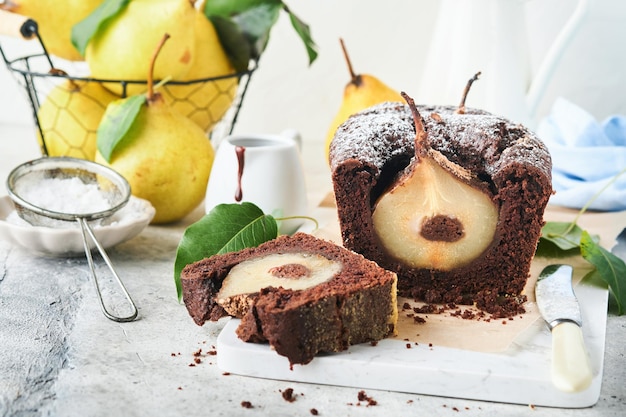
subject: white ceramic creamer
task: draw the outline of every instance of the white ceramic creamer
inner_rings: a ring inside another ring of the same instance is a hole
[[[208,214],[217,204],[247,202],[254,203],[266,213],[279,218],[308,215],[308,211],[304,173],[300,154],[301,140],[299,132],[288,130],[278,135],[262,134],[234,135],[224,138],[219,144],[208,183],[205,201],[205,210]],[[304,219],[295,219],[280,222],[280,233],[287,234],[293,233],[302,223]]]

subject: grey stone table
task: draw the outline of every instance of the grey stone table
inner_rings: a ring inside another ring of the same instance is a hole
[[[394,415],[539,416],[623,416],[626,409],[626,365],[625,361],[626,317],[608,316],[604,373],[601,397],[594,407],[583,409],[555,409],[378,391],[366,392],[379,403],[373,408],[358,403],[358,388],[335,387],[224,375],[216,365],[216,338],[225,322],[196,326],[176,298],[172,274],[176,248],[186,226],[203,215],[201,207],[182,222],[167,226],[150,226],[135,238],[110,249],[109,254],[139,308],[139,319],[131,323],[115,323],[104,318],[97,303],[84,257],[62,258],[39,256],[0,240],[0,416],[234,416],[239,415],[310,416],[312,408],[326,416]],[[29,142],[30,129],[0,126],[0,174],[3,179],[14,165],[37,156],[37,150]],[[305,160],[312,204],[320,201],[329,184],[327,168],[322,162],[322,143],[304,141]],[[294,402],[284,401],[281,392],[292,387],[297,395]],[[249,401],[254,408],[242,408],[241,401]]]

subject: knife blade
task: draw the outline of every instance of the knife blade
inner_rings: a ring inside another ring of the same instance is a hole
[[[579,392],[590,386],[593,377],[589,356],[586,349],[582,332],[582,319],[578,302],[573,290],[572,283],[573,268],[568,265],[555,264],[545,267],[540,274],[535,287],[535,295],[538,308],[552,334],[551,372],[553,384],[560,390],[566,392]]]

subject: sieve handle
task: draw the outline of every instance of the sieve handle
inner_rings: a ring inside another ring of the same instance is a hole
[[[38,25],[34,20],[26,16],[4,10],[0,10],[0,35],[5,35],[15,37],[20,37],[27,40],[35,37],[38,30]]]
[[[129,322],[135,320],[138,314],[138,311],[130,295],[113,267],[112,263],[101,244],[98,241],[92,229],[84,218],[78,216],[77,220],[80,224],[86,256],[88,261],[97,295],[104,315],[109,319],[118,322]],[[92,255],[88,242],[87,235],[91,238],[123,293],[131,308],[131,315],[124,317],[118,317],[111,313],[107,308],[103,300],[97,275]]]

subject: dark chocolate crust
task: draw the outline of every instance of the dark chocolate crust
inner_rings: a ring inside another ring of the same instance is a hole
[[[347,349],[352,344],[377,341],[395,332],[395,319],[397,315],[396,290],[397,274],[385,270],[363,256],[329,242],[304,233],[297,233],[292,236],[282,236],[254,248],[250,248],[237,252],[214,256],[188,265],[181,274],[184,301],[190,315],[199,326],[208,320],[216,320],[227,314],[215,301],[215,297],[228,273],[234,266],[246,260],[278,253],[303,253],[318,254],[342,264],[341,271],[327,281],[304,290],[294,290],[270,287],[261,290],[249,311],[243,317],[237,333],[242,340],[252,342],[268,342],[280,354],[287,357],[291,364],[310,362],[318,352],[335,352]]]
[[[375,203],[398,175],[410,165],[415,153],[415,127],[409,107],[399,103],[385,103],[370,108],[353,116],[338,128],[330,148],[330,158],[335,196],[344,246],[359,253],[398,274],[399,295],[434,303],[473,304],[496,315],[508,315],[523,311],[522,303],[526,297],[520,295],[526,283],[543,222],[543,212],[552,193],[551,178],[551,158],[543,142],[532,132],[520,125],[479,110],[467,109],[465,114],[456,114],[454,107],[418,106],[427,134],[427,140],[431,148],[441,153],[450,161],[472,174],[469,184],[487,193],[499,209],[499,218],[493,242],[479,257],[469,264],[450,271],[411,268],[389,256],[379,244],[373,227],[372,216]]]

